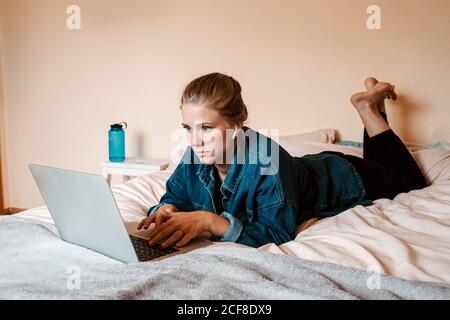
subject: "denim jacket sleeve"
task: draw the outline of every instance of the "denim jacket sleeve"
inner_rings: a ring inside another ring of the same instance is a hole
[[[223,212],[221,216],[228,220],[230,224],[229,228],[222,238],[217,241],[226,241],[235,242],[254,247],[258,247],[270,243],[274,243],[278,245],[292,240],[292,234],[294,233],[296,225],[296,206],[291,204],[285,205],[281,205],[275,204],[258,211],[258,219],[248,223],[244,223],[233,215],[227,212]]]
[[[160,199],[159,204],[153,206],[148,210],[147,215],[149,216],[154,212],[160,207],[165,204],[171,204],[177,207],[178,210],[183,211],[190,211],[191,207],[191,203],[187,195],[185,183],[186,180],[184,176],[184,168],[182,163],[180,163],[166,183],[166,191]]]

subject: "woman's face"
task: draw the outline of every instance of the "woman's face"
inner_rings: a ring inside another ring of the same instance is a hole
[[[221,117],[217,111],[202,104],[185,104],[181,106],[182,120],[182,125],[186,132],[189,143],[200,160],[202,164],[221,164],[226,163],[225,155],[226,155],[227,145],[229,151],[233,143],[232,137],[234,128],[226,121]]]

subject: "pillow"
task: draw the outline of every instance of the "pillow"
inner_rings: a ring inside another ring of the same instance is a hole
[[[411,151],[415,151],[429,149],[435,149],[446,150],[450,151],[450,143],[443,141],[441,141],[436,143],[430,144],[420,144],[406,143],[407,148]],[[363,142],[357,141],[346,140],[343,140],[339,141],[335,141],[334,143],[339,145],[352,146],[360,148],[363,148]]]
[[[416,162],[424,175],[428,185],[442,183],[448,183],[450,180],[450,151],[441,149],[422,149],[411,152]]]
[[[145,217],[150,207],[159,203],[160,198],[165,192],[166,183],[173,172],[166,170],[159,171],[146,175],[136,177],[128,181],[118,184],[114,184],[111,188],[118,207],[124,220],[127,221],[138,221]]]
[[[293,144],[300,142],[307,141],[317,142],[324,143],[333,143],[335,139],[335,130],[330,128],[328,129],[320,129],[312,132],[302,133],[291,135],[280,136],[278,143]]]

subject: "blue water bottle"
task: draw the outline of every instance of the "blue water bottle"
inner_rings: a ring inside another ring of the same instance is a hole
[[[122,122],[118,124],[111,124],[109,132],[109,160],[112,162],[121,162],[125,161],[125,131],[123,130],[127,128],[127,122]],[[123,124],[125,127],[124,129]]]

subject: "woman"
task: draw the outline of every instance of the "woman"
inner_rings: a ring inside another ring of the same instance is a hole
[[[328,151],[302,157],[293,157],[271,139],[243,125],[247,118],[247,109],[241,97],[241,86],[234,78],[218,73],[212,73],[193,80],[184,90],[180,107],[184,126],[190,144],[174,172],[166,183],[166,193],[162,196],[158,205],[151,207],[146,218],[141,221],[138,227],[146,229],[155,221],[155,229],[149,241],[150,245],[160,244],[164,247],[175,245],[183,246],[196,237],[202,237],[217,241],[230,241],[256,247],[269,243],[280,244],[291,240],[297,225],[313,217],[321,218],[335,215],[357,205],[371,205],[373,200],[384,197],[393,199],[398,193],[426,187],[426,182],[420,170],[406,147],[389,127],[384,108],[384,98],[396,99],[394,88],[390,83],[379,83],[375,78],[368,78],[365,83],[368,90],[353,95],[351,99],[364,124],[364,159],[336,152]]]

